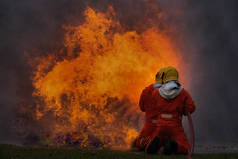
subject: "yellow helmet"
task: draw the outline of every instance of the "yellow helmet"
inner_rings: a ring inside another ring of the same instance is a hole
[[[157,72],[156,77],[155,79],[156,83],[162,84],[163,80],[164,79],[162,79],[164,75],[164,70],[165,72],[166,68],[162,68],[158,71],[160,72]]]
[[[165,83],[173,80],[178,81],[178,71],[176,70],[177,69],[171,66],[168,66],[164,71],[164,75],[162,80],[164,84]]]

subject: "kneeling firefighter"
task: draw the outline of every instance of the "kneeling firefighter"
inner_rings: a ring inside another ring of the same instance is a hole
[[[141,110],[145,113],[146,117],[146,121],[142,130],[139,136],[136,141],[136,147],[148,153],[155,153],[161,150],[165,155],[176,154],[190,154],[190,145],[187,138],[182,125],[182,116],[195,112],[195,106],[193,101],[189,94],[181,85],[178,81],[178,71],[173,67],[170,66],[166,68],[163,68],[157,73],[156,78],[156,83],[149,86],[144,89],[141,95],[139,105]]]

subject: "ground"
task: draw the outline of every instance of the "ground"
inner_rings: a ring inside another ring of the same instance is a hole
[[[0,159],[187,159],[187,156],[180,155],[176,156],[176,155],[172,156],[156,155],[146,155],[146,156],[142,153],[127,151],[121,151],[109,150],[105,149],[103,150],[80,150],[77,148],[67,148],[69,147],[61,148],[51,148],[29,147],[22,147],[24,146],[18,147],[20,146],[6,145],[2,144],[1,146],[0,144]],[[191,157],[194,159],[238,159],[238,154],[195,154]]]

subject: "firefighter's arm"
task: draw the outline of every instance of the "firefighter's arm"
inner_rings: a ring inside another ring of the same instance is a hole
[[[145,92],[144,89],[140,97],[139,104],[140,110],[143,112],[145,112],[145,107],[144,103],[145,99]]]
[[[196,108],[194,102],[191,97],[187,91],[185,91],[184,107],[184,113],[186,116],[187,112],[193,113],[194,112]]]

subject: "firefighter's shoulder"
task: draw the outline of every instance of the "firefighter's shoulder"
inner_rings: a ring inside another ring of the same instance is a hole
[[[153,85],[154,84],[152,84],[148,86],[143,89],[142,93],[147,93],[152,92],[154,88]]]

